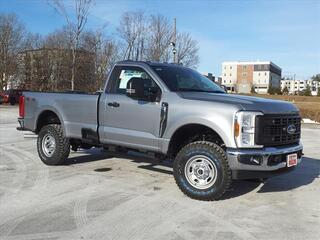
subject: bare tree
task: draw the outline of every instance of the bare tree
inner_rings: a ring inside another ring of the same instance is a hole
[[[34,34],[29,32],[27,33],[26,33],[24,38],[23,45],[23,49],[26,50],[37,49],[43,47],[44,43],[43,37],[39,34]]]
[[[50,48],[69,49],[73,48],[72,47],[72,40],[70,35],[69,28],[66,26],[62,27],[64,28],[55,31],[47,35],[44,40],[43,47]]]
[[[123,57],[124,59],[141,60],[144,58],[145,43],[146,37],[145,33],[146,25],[146,19],[142,11],[137,12],[127,12],[123,14],[120,20],[120,25],[117,29],[117,32],[124,42],[124,50]]]
[[[111,68],[114,63],[119,60],[119,48],[118,44],[115,40],[110,37],[106,37],[103,33],[103,28],[93,32],[88,32],[84,33],[82,43],[83,48],[89,51],[94,53],[95,57],[95,72],[96,88],[101,88],[106,78],[108,72]]]
[[[177,36],[176,47],[177,51],[176,56],[177,54],[177,63],[181,63],[185,66],[195,68],[198,66],[199,62],[199,57],[198,53],[199,49],[197,41],[193,39],[192,38],[189,33],[178,33]]]
[[[106,40],[102,42],[101,48],[99,54],[97,55],[98,61],[98,63],[96,71],[96,80],[97,88],[102,88],[104,83],[106,79],[107,74],[111,69],[112,65],[119,59],[118,50],[118,46],[116,42],[112,40]]]
[[[21,49],[23,39],[23,35],[25,30],[23,25],[18,19],[16,15],[12,14],[1,14],[0,17],[0,60],[1,58],[0,65],[0,89],[7,89],[7,85],[8,83],[9,77],[15,74],[16,64],[16,59],[18,51]]]
[[[172,50],[170,46],[170,42],[173,41],[174,30],[167,18],[161,15],[152,15],[147,19],[142,12],[125,12],[120,19],[120,24],[117,31],[122,40],[123,48],[123,59],[140,60],[163,61],[173,61]],[[189,33],[177,33],[175,44],[176,52],[176,60],[178,63],[182,63],[186,66],[196,68],[199,63],[199,57],[198,53],[199,49],[197,41],[194,40]]]
[[[170,48],[169,46],[172,38],[173,32],[172,27],[169,22],[167,18],[161,15],[151,15],[150,18],[148,33],[149,32],[148,44],[147,55],[147,59],[153,61],[162,61],[166,62],[170,60]]]
[[[75,5],[75,20],[72,21],[71,17],[69,16],[73,16],[68,14],[65,6],[61,0],[52,0],[51,2],[54,9],[64,17],[66,21],[68,27],[69,27],[71,39],[72,45],[71,43],[72,57],[72,65],[71,86],[71,90],[74,90],[74,85],[76,65],[76,58],[77,50],[79,46],[80,36],[87,22],[89,12],[92,2],[92,0],[74,0],[75,2],[74,7]]]

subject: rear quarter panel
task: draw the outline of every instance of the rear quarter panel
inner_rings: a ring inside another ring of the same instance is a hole
[[[97,107],[98,95],[82,94],[56,93],[24,92],[25,100],[25,127],[35,132],[39,116],[44,112],[48,110],[54,112],[59,118],[65,131],[66,137],[81,138],[81,128],[87,128],[97,131]]]

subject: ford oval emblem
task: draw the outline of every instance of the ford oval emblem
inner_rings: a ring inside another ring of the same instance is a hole
[[[294,134],[296,131],[297,130],[295,125],[293,124],[292,124],[288,126],[287,129],[287,133],[290,134]]]

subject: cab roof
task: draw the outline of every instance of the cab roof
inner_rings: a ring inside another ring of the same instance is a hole
[[[135,64],[146,64],[150,66],[178,66],[183,67],[183,65],[182,64],[174,63],[161,62],[149,61],[140,61],[128,60],[125,60],[117,62],[117,64],[126,64],[130,63]]]

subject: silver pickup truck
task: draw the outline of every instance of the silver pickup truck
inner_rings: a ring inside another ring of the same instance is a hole
[[[101,93],[97,94],[50,93],[42,92],[25,92],[20,99],[19,119],[20,126],[17,130],[28,130],[38,134],[37,148],[40,159],[47,165],[59,165],[65,162],[71,149],[98,147],[133,150],[147,153],[152,152],[155,156],[173,160],[174,177],[179,188],[189,197],[201,200],[215,200],[220,198],[230,186],[232,179],[258,179],[265,178],[292,170],[301,161],[303,148],[300,141],[301,131],[301,120],[298,109],[292,103],[253,97],[227,94],[217,85],[194,70],[173,64],[129,61],[123,61],[115,64]]]

